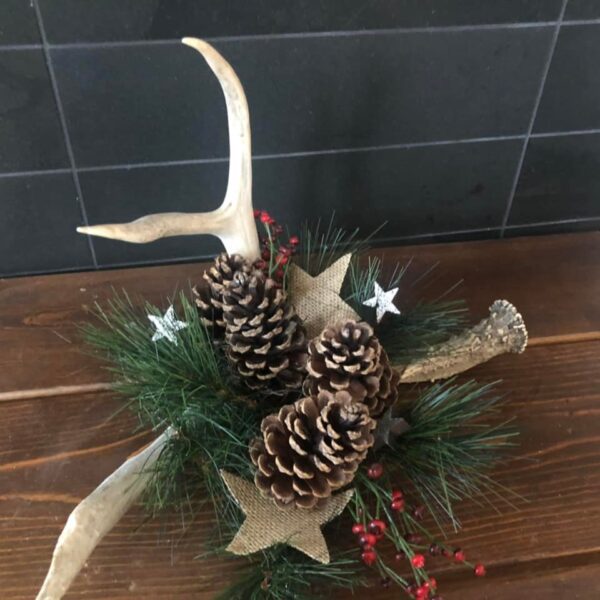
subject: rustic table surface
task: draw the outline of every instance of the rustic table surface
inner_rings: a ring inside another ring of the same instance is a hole
[[[488,576],[481,579],[441,560],[435,572],[446,600],[600,598],[600,232],[581,234],[386,249],[385,259],[404,262],[413,257],[409,273],[426,274],[417,285],[405,285],[399,300],[408,302],[417,295],[432,299],[462,279],[453,296],[466,298],[474,315],[484,317],[492,299],[508,298],[523,312],[530,334],[530,346],[523,356],[506,355],[473,370],[469,376],[488,381],[503,379],[500,388],[507,396],[506,413],[516,416],[522,433],[517,458],[497,469],[496,479],[528,500],[498,514],[469,500],[458,510],[465,528],[449,539],[488,566]],[[132,433],[135,419],[126,413],[113,417],[121,402],[109,393],[94,390],[92,385],[108,381],[107,373],[90,357],[82,354],[75,324],[88,318],[87,309],[121,287],[159,304],[176,289],[200,278],[201,265],[184,265],[0,280],[0,597],[4,600],[34,598],[47,569],[54,544],[72,508],[134,451],[151,439],[147,432]],[[145,523],[142,509],[133,509],[95,551],[69,593],[67,598],[210,598],[233,577],[232,563],[197,558],[213,517],[204,511],[184,534],[176,514]],[[372,600],[401,596],[376,586],[368,592]]]

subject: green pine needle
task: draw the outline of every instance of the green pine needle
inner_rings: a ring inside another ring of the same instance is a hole
[[[492,393],[494,384],[480,385],[473,381],[458,385],[452,379],[429,387],[403,415],[410,424],[411,429],[399,438],[389,452],[394,463],[411,481],[433,514],[450,519],[455,528],[459,525],[452,506],[468,497],[481,497],[491,502],[490,495],[506,501],[507,495],[487,474],[492,466],[498,462],[505,450],[514,445],[514,437],[518,434],[506,421],[498,421],[498,405],[500,397]],[[489,425],[494,418],[497,424]]]

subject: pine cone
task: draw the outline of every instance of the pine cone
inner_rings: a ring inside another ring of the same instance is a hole
[[[314,395],[323,390],[330,391],[347,390],[354,399],[367,405],[371,417],[378,418],[398,399],[399,374],[391,367],[386,353],[379,341],[373,334],[373,330],[367,323],[350,320],[338,325],[327,327],[320,336],[311,341],[308,346],[309,356],[307,366],[308,374],[305,384],[305,393]]]
[[[239,270],[224,290],[223,301],[224,320],[226,324],[225,336],[229,346],[227,352],[228,358],[235,366],[239,374],[251,388],[273,387],[280,388],[299,388],[305,375],[306,353],[306,340],[305,331],[300,320],[295,314],[284,292],[273,279],[269,278],[259,271],[248,274]]]
[[[225,251],[216,257],[212,266],[203,275],[203,279],[207,282],[207,286],[194,286],[193,291],[202,322],[207,326],[212,326],[215,337],[222,337],[225,330],[225,323],[223,317],[223,289],[233,278],[235,272],[251,273],[251,265],[239,254],[229,255]]]
[[[333,492],[351,482],[359,465],[363,461],[374,441],[372,432],[377,423],[369,416],[367,405],[355,401],[347,391],[333,393],[324,391],[316,397],[302,398],[293,404],[282,407],[278,414],[268,415],[261,423],[262,438],[255,439],[250,446],[250,455],[253,463],[258,469],[255,475],[255,484],[265,495],[273,497],[278,505],[283,506],[294,504],[301,508],[311,508],[330,496]]]

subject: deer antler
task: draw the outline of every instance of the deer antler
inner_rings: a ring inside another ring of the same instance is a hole
[[[147,243],[164,237],[199,234],[211,234],[220,238],[229,254],[237,253],[252,261],[259,257],[259,242],[253,212],[251,190],[252,181],[251,148],[251,138],[248,107],[243,87],[231,65],[209,44],[198,38],[182,38],[183,43],[197,50],[204,58],[220,82],[226,100],[230,143],[230,159],[227,189],[223,203],[217,210],[205,213],[165,213],[146,216],[129,223],[117,224],[107,224],[77,228],[77,232],[135,243]]]
[[[449,378],[504,353],[520,353],[524,351],[528,341],[528,334],[522,317],[511,303],[505,300],[497,300],[490,306],[490,316],[472,328],[467,330],[443,343],[432,347],[426,355],[398,369],[401,383],[411,383],[432,381]]]

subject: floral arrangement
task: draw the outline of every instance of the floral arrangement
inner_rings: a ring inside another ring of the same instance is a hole
[[[397,304],[396,297],[407,269],[397,265],[386,269],[381,260],[368,257],[368,240],[334,227],[307,226],[297,235],[284,235],[284,230],[267,211],[253,211],[250,189],[251,173],[249,120],[245,96],[233,69],[212,46],[188,37],[183,42],[201,52],[221,82],[228,108],[231,149],[229,185],[223,206],[211,213],[150,215],[132,223],[81,228],[83,232],[141,243],[169,235],[211,233],[220,237],[226,247],[191,290],[172,299],[166,311],[118,293],[107,307],[97,306],[98,323],[83,326],[89,345],[108,361],[115,378],[114,387],[137,414],[142,425],[157,432],[158,439],[122,465],[74,510],[58,541],[39,599],[60,599],[96,545],[135,501],[142,497],[152,515],[173,506],[183,509],[203,500],[214,505],[217,527],[211,552],[248,557],[236,582],[223,591],[222,598],[302,598],[329,592],[331,587],[396,586],[410,598],[440,600],[440,587],[431,568],[441,558],[458,561],[481,577],[486,573],[483,564],[470,562],[464,549],[450,547],[424,524],[425,514],[458,527],[453,504],[495,486],[488,472],[516,433],[496,417],[498,399],[490,385],[456,381],[455,375],[505,352],[523,352],[528,339],[523,320],[511,303],[499,299],[492,304],[489,317],[469,329],[463,303],[444,301]],[[343,536],[330,534],[336,526]]]

